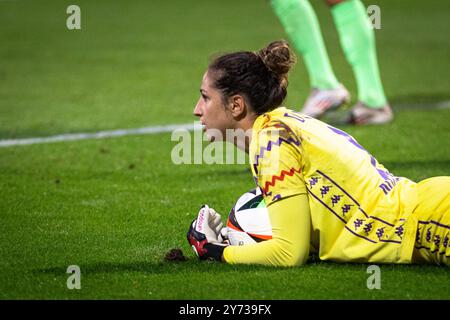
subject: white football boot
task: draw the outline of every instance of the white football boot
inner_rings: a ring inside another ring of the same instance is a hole
[[[348,121],[349,124],[362,125],[380,124],[384,124],[389,122],[393,120],[393,113],[391,108],[389,104],[387,104],[380,108],[373,108],[367,107],[363,102],[357,102],[351,110],[350,115]]]
[[[346,88],[341,84],[337,88],[333,89],[318,89],[316,88],[312,89],[311,93],[307,99],[301,112],[311,117],[315,118],[319,118],[325,114],[328,111],[336,109],[350,101],[350,95]]]

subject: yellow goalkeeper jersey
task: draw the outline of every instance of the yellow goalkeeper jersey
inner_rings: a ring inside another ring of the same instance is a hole
[[[309,203],[312,227],[310,249],[317,252],[322,260],[346,262],[411,263],[416,235],[417,219],[409,219],[417,200],[416,183],[406,178],[394,176],[385,168],[349,134],[325,123],[288,109],[280,107],[257,118],[253,126],[249,155],[255,181],[262,191],[267,205],[294,195],[307,194]],[[239,248],[226,248],[224,255],[225,260],[231,263],[239,263]],[[296,221],[285,221],[286,225]]]

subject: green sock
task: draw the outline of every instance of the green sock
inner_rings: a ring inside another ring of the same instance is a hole
[[[387,102],[381,81],[377,62],[374,32],[370,25],[365,7],[360,0],[347,0],[332,7],[331,11],[339,34],[340,42],[346,57],[352,68],[355,75],[358,91],[358,99],[369,107],[375,108],[384,106]]]
[[[303,57],[309,76],[311,87],[323,89],[331,89],[336,88],[339,84],[333,72],[325,47],[318,21],[313,8],[307,0],[272,0],[271,4],[274,10],[290,39],[295,49],[301,53]]]

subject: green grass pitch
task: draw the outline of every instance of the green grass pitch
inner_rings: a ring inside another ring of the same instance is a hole
[[[239,195],[254,186],[247,165],[174,165],[169,157],[174,146],[169,133],[0,148],[0,299],[449,299],[450,273],[446,267],[381,265],[381,290],[369,290],[366,286],[368,265],[313,262],[299,268],[274,268],[197,262],[186,242],[185,234],[200,205],[205,201],[225,216]],[[68,30],[66,8],[72,1],[12,1],[0,1],[0,139],[11,139],[190,122],[202,75],[212,55],[242,49],[256,50],[272,40],[287,37],[266,1],[208,1],[204,0],[142,1],[76,1],[81,9],[81,30]],[[394,174],[418,181],[431,176],[450,175],[450,108],[441,101],[450,101],[450,37],[449,4],[440,0],[410,1],[375,0],[367,4],[378,4],[381,9],[381,30],[376,31],[379,62],[386,93],[397,116],[393,123],[382,127],[341,127],[351,134]],[[312,1],[318,15],[335,72],[356,98],[355,81],[342,53],[329,11],[322,1]],[[308,78],[301,60],[291,74],[288,106],[298,110],[308,93]],[[68,265],[78,265],[81,270],[81,290],[69,290],[66,285]],[[189,259],[185,262],[171,263],[164,261],[165,252],[174,247],[181,248]]]

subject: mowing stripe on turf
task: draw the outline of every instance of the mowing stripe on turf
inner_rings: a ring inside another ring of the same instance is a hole
[[[45,143],[49,143],[71,141],[91,139],[99,139],[132,135],[138,135],[155,134],[169,132],[176,130],[199,130],[203,127],[199,124],[190,123],[192,124],[177,124],[157,126],[152,126],[139,128],[102,131],[91,133],[82,133],[64,134],[46,137],[27,138],[19,139],[12,139],[0,140],[0,147],[7,147],[21,145],[27,145]]]

